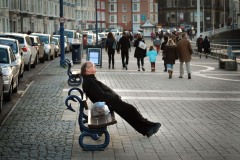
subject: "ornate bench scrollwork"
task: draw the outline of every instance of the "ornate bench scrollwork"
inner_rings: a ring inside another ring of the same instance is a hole
[[[71,70],[72,66],[70,61],[67,59],[64,61],[64,66],[68,67],[67,68],[67,73],[69,78],[68,79],[68,85],[71,86],[78,86],[82,83],[82,79],[80,74],[80,70]]]
[[[65,101],[65,103],[69,110],[70,110],[74,112],[76,111],[72,108],[70,101],[78,102],[80,104],[78,121],[81,133],[79,137],[79,144],[82,148],[83,150],[94,151],[101,151],[105,149],[108,145],[110,141],[110,135],[108,131],[107,130],[107,126],[118,122],[115,119],[114,113],[109,113],[109,115],[98,117],[94,117],[90,116],[91,113],[88,109],[88,115],[84,114],[84,109],[87,109],[86,100],[84,100],[84,94],[81,89],[77,88],[73,88],[69,90],[68,95],[69,95]],[[93,140],[96,141],[96,144],[88,144],[83,140],[87,137],[89,137]],[[80,93],[80,96],[76,95],[71,95],[71,92],[75,90]],[[99,140],[101,136],[105,138],[103,143],[99,145]],[[109,116],[111,120],[109,121]]]

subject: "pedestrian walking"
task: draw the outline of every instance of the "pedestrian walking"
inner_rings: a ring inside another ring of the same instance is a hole
[[[112,33],[113,32],[109,32],[106,40],[106,45],[105,50],[107,51],[108,55],[108,62],[109,66],[108,67],[110,70],[111,66],[112,63],[112,69],[114,69],[114,65],[115,57],[114,59],[115,53],[115,49],[117,48],[114,48],[118,45],[116,45],[116,41]]]
[[[135,48],[134,57],[138,59],[137,60],[138,71],[140,71],[140,61],[141,63],[142,71],[145,71],[144,64],[144,59],[146,56],[146,44],[145,47],[141,48],[141,45],[139,44],[144,43],[145,45],[145,42],[141,35],[142,34],[137,34],[137,38],[134,43],[134,47],[137,47]]]
[[[164,41],[161,45],[161,50],[163,51],[168,41],[168,36],[164,36]],[[164,62],[164,72],[167,72],[167,66],[165,61],[165,57],[162,55],[162,59]]]
[[[158,53],[157,54],[156,49],[155,51],[153,46],[150,46],[149,51],[147,53],[148,58],[149,56],[149,60],[151,64],[151,72],[155,72],[155,66],[156,60]]]
[[[159,53],[160,49],[161,41],[158,36],[153,42],[153,44],[156,48],[157,53]]]
[[[118,44],[118,48],[117,50],[118,54],[121,49],[121,51],[122,67],[126,69],[126,70],[128,69],[129,55],[129,51],[131,46],[130,45],[130,40],[126,33],[127,32],[123,32],[122,36],[119,41]]]
[[[104,84],[95,77],[96,72],[96,68],[94,64],[92,62],[88,61],[82,65],[81,69],[81,73],[83,80],[82,86],[83,90],[86,95],[93,103],[98,102],[105,102],[109,108],[110,110],[115,112],[131,125],[134,129],[143,135],[149,137],[158,132],[159,129],[161,125],[162,124],[158,123],[152,122],[143,117],[139,111],[132,105],[123,101],[122,100],[120,96],[110,88]]]
[[[187,33],[183,33],[182,35],[182,39],[177,43],[177,48],[178,56],[180,63],[180,74],[179,78],[183,78],[184,72],[183,64],[185,63],[188,76],[188,79],[191,79],[191,72],[190,65],[191,57],[193,52],[190,41],[187,38]]]
[[[168,42],[165,47],[163,51],[163,56],[164,54],[166,63],[169,76],[169,79],[171,79],[173,74],[173,67],[175,63],[175,60],[179,59],[178,58],[177,48],[174,41],[175,40],[169,39]]]
[[[153,41],[155,38],[155,34],[152,30],[151,35],[151,40]]]
[[[200,54],[200,59],[201,57],[203,45],[203,39],[201,34],[197,39],[196,45],[197,45],[199,56]]]
[[[210,53],[210,44],[209,40],[207,36],[205,36],[203,43],[205,55],[206,55],[206,58],[208,58],[208,54]]]

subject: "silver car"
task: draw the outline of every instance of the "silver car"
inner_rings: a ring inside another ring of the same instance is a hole
[[[16,57],[18,65],[20,66],[19,77],[20,78],[24,77],[23,76],[24,70],[24,60],[22,51],[19,43],[18,40],[9,38],[0,38],[0,44],[10,46],[12,50]]]
[[[64,37],[64,43],[65,53],[69,53],[70,51],[70,44],[67,37],[65,35]],[[52,36],[58,38],[60,44],[60,35],[54,35]]]
[[[48,60],[50,59],[53,60],[55,56],[54,49],[54,43],[52,37],[52,35],[48,34],[35,33],[31,33],[31,35],[35,35],[38,36],[43,43],[44,44],[45,56],[45,60],[49,61]]]
[[[4,91],[3,93],[4,89],[4,84],[3,75],[1,67],[0,68],[0,114],[2,111],[3,101],[3,97]]]
[[[41,63],[44,63],[45,59],[45,52],[43,44],[38,36],[30,35],[29,36],[30,38],[33,46],[34,46],[37,51],[38,59]]]
[[[55,46],[54,50],[55,54],[55,58],[56,57],[60,56],[60,43],[58,39],[59,38],[53,37],[53,41]]]
[[[37,64],[38,61],[37,56],[37,51],[32,45],[30,37],[26,34],[14,33],[2,33],[1,35],[0,33],[0,37],[10,38],[15,39],[17,39],[20,45],[23,52],[24,61],[25,65],[25,69],[28,71],[29,71],[31,67],[31,65],[34,69]]]
[[[9,46],[4,45],[0,45],[0,67],[2,68],[4,84],[4,100],[9,101],[11,100],[11,96],[13,92],[17,92],[18,88],[19,78],[18,79],[20,66],[19,66],[16,58],[12,50]]]

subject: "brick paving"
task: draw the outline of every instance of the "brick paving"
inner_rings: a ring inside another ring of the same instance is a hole
[[[120,117],[116,115],[118,123],[108,127],[111,137],[110,143],[106,150],[94,152],[88,151],[82,151],[78,143],[78,138],[80,133],[77,121],[77,117],[78,113],[71,112],[66,109],[64,102],[68,90],[66,70],[59,67],[59,59],[56,59],[51,63],[38,75],[38,79],[32,83],[6,121],[1,127],[0,132],[0,159],[8,160],[13,159],[56,159],[77,160],[81,159],[88,160],[187,160],[233,160],[240,159],[240,71],[226,71],[218,68],[218,60],[211,58],[206,59],[204,58],[200,59],[198,55],[194,55],[191,63],[192,75],[192,79],[188,81],[186,73],[182,79],[178,78],[179,74],[179,63],[177,62],[174,67],[173,79],[168,79],[167,73],[163,71],[163,63],[160,55],[158,58],[155,73],[150,72],[150,64],[145,57],[145,65],[146,71],[137,72],[137,67],[136,60],[133,56],[134,48],[130,54],[130,62],[127,71],[122,69],[120,55],[116,54],[116,62],[115,69],[108,69],[106,52],[103,49],[103,64],[102,68],[98,67],[97,78],[112,88],[121,95],[122,99],[136,106],[143,116],[151,120],[160,122],[162,125],[159,132],[149,138],[145,137],[138,133]],[[71,54],[67,54],[65,57],[71,59]],[[80,68],[80,65],[74,65],[74,68]],[[147,40],[148,45],[152,42]],[[85,54],[82,60],[85,61]]]

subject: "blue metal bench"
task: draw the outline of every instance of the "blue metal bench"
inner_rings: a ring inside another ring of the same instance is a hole
[[[72,108],[71,103],[68,102],[70,101],[74,101],[79,103],[80,104],[79,111],[78,123],[79,123],[81,133],[79,137],[79,144],[85,152],[86,151],[103,151],[108,145],[110,141],[110,135],[108,131],[107,130],[107,126],[114,124],[118,123],[117,122],[115,118],[114,112],[110,112],[109,114],[105,116],[95,117],[91,116],[91,113],[89,109],[87,114],[84,113],[84,109],[88,109],[86,101],[86,99],[84,99],[84,94],[82,90],[78,88],[73,88],[69,90],[67,100],[66,98],[65,103],[69,110],[70,110],[74,112],[76,111]],[[90,138],[98,142],[95,144],[85,144],[84,142],[84,138],[89,136]],[[99,145],[99,138],[104,135],[105,139],[103,143]],[[72,91],[78,91],[80,94],[80,96],[74,95],[71,94]]]
[[[67,81],[69,86],[78,86],[82,83],[82,79],[80,74],[80,70],[71,70],[72,65],[71,64],[70,60],[66,59],[64,62],[65,65],[63,66],[65,66],[69,69],[67,69],[67,73],[69,78],[68,77],[68,81]]]

